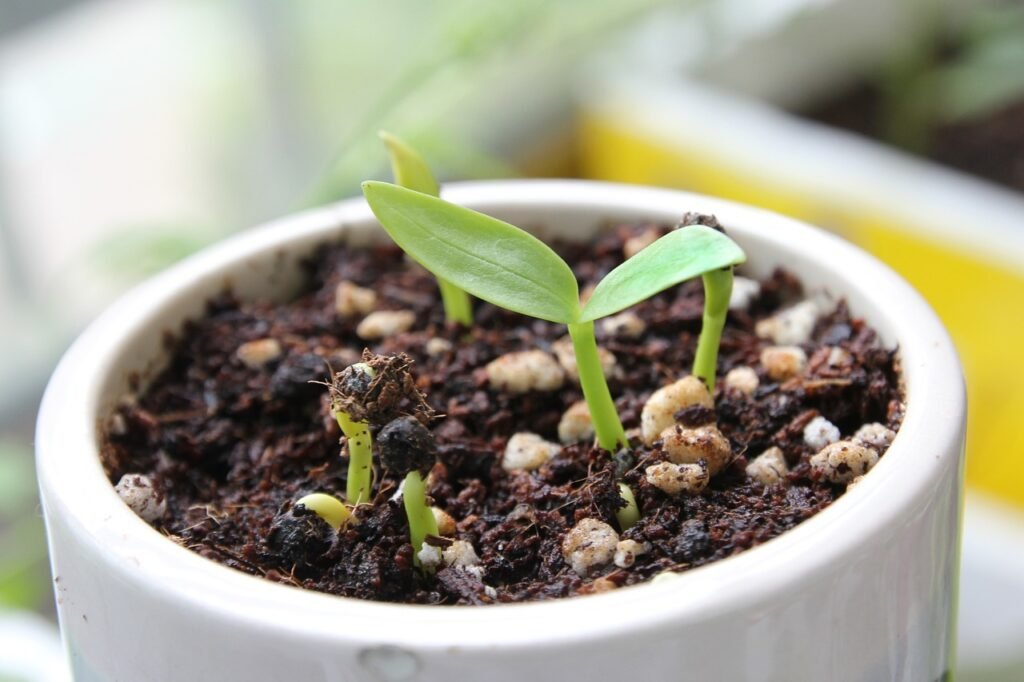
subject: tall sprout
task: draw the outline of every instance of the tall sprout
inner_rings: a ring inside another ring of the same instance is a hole
[[[600,364],[594,329],[595,320],[617,313],[685,280],[708,273],[728,273],[728,278],[713,276],[704,279],[709,303],[715,304],[714,326],[725,319],[717,313],[719,302],[728,300],[732,267],[746,260],[743,251],[727,236],[711,227],[696,225],[671,231],[611,271],[595,288],[587,303],[580,302],[578,284],[569,265],[543,242],[515,226],[433,196],[388,183],[366,182],[362,186],[369,205],[389,235],[405,252],[431,272],[479,298],[509,310],[567,326],[576,355],[580,381],[600,446],[611,453],[628,442]],[[699,369],[713,383],[721,329],[702,334],[698,346]]]

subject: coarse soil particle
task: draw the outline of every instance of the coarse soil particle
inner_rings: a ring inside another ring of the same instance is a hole
[[[468,329],[447,325],[433,279],[390,245],[360,248],[325,243],[308,260],[305,292],[286,304],[240,301],[228,291],[210,300],[205,314],[169,341],[170,363],[140,394],[117,409],[118,429],[107,432],[101,451],[112,483],[125,473],[146,473],[167,493],[168,514],[153,524],[174,541],[214,561],[279,582],[362,599],[431,604],[484,604],[566,597],[603,589],[643,582],[666,570],[680,571],[721,559],[776,537],[832,503],[844,490],[812,476],[802,427],[821,414],[848,436],[866,422],[880,422],[897,431],[903,412],[894,352],[880,347],[870,326],[850,315],[844,303],[819,321],[806,350],[810,360],[805,374],[780,384],[766,377],[757,360],[765,343],[754,335],[754,323],[802,296],[798,280],[780,269],[765,281],[748,311],[731,311],[722,339],[719,374],[744,365],[757,369],[761,384],[751,397],[717,389],[715,410],[685,409],[675,416],[686,427],[716,422],[738,456],[702,495],[670,497],[645,482],[644,468],[665,459],[657,442],[650,448],[633,439],[632,448],[610,456],[588,443],[571,444],[535,472],[505,471],[499,461],[508,437],[525,430],[555,441],[560,414],[583,396],[575,382],[553,392],[513,395],[490,389],[484,366],[503,353],[538,348],[546,350],[566,332],[561,325],[532,320],[475,300],[476,323]],[[360,361],[366,344],[354,332],[359,320],[337,316],[333,298],[341,280],[376,289],[380,309],[412,309],[418,320],[411,331],[369,345],[375,354],[407,354],[415,384],[397,404],[428,423],[436,442],[436,461],[427,480],[433,503],[456,519],[456,537],[431,542],[470,541],[479,556],[483,574],[451,566],[428,576],[415,569],[404,510],[393,498],[401,477],[383,467],[377,471],[375,503],[357,508],[357,521],[337,532],[292,501],[315,490],[344,497],[347,456],[331,411],[332,395],[323,384],[335,370]],[[626,429],[637,428],[644,401],[654,390],[683,376],[691,366],[701,322],[703,294],[699,278],[663,292],[631,309],[647,324],[639,339],[599,337],[623,371],[609,382]],[[620,480],[632,486],[643,518],[621,536],[651,546],[628,570],[610,566],[583,580],[565,563],[560,546],[564,535],[580,519],[591,516],[616,526]],[[621,262],[624,241],[652,225],[617,225],[591,245],[554,245],[571,265],[582,287],[593,284]],[[765,487],[745,475],[747,460],[773,445],[783,448],[791,469],[783,484]],[[280,341],[282,356],[264,367],[248,368],[234,354],[240,343],[269,337]],[[838,368],[827,363],[831,345],[846,349],[853,361]],[[426,353],[426,343],[435,337],[450,341],[450,351]],[[419,404],[415,392],[424,394],[429,410]]]

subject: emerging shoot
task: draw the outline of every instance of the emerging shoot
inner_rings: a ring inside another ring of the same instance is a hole
[[[440,190],[439,185],[422,156],[407,144],[389,132],[380,131],[379,136],[388,148],[395,183],[406,188],[437,197]],[[453,283],[435,274],[437,279],[447,320],[471,327],[473,321],[472,307],[468,294]]]
[[[367,421],[354,419],[342,405],[339,396],[362,396],[366,394],[377,372],[368,363],[357,363],[345,369],[335,378],[332,389],[336,391],[334,404],[332,410],[338,423],[348,442],[349,462],[346,495],[349,502],[354,505],[368,502],[371,498],[372,480],[372,438]]]
[[[416,564],[429,571],[430,567],[419,560],[427,535],[438,536],[438,528],[436,519],[428,503],[424,478],[436,460],[437,448],[433,435],[419,420],[411,416],[403,416],[390,422],[378,433],[378,444],[381,464],[389,470],[404,478],[402,490],[403,503],[410,529],[410,541],[413,548]]]
[[[722,232],[699,224],[670,232],[614,269],[598,284],[585,305],[580,302],[578,284],[572,270],[550,247],[520,228],[432,196],[387,183],[365,182],[362,187],[370,207],[393,240],[411,257],[439,277],[447,279],[474,296],[514,312],[566,325],[574,345],[581,386],[593,420],[598,444],[610,453],[628,443],[599,362],[593,321],[621,311],[683,281],[744,262],[744,252]],[[721,330],[706,336],[704,358],[710,351],[713,365]]]
[[[411,360],[403,354],[381,356],[364,351],[363,362],[351,365],[333,376],[329,388],[332,399],[332,412],[348,440],[349,462],[346,492],[347,501],[353,505],[368,503],[372,500],[373,474],[371,425],[385,424],[401,414],[412,413],[428,418],[431,412],[408,370]]]
[[[640,518],[640,512],[635,497],[631,488],[625,483],[619,483],[618,485],[621,498],[626,502],[626,506],[621,508],[616,511],[616,517],[621,531],[626,531],[638,522]]]
[[[324,493],[313,493],[300,498],[295,504],[296,508],[303,507],[313,512],[334,529],[338,530],[347,524],[351,519],[352,515],[351,510],[335,497]]]

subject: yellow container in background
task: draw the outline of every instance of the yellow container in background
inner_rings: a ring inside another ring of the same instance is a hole
[[[762,206],[834,230],[878,256],[907,278],[930,302],[947,325],[960,351],[967,379],[969,406],[967,484],[1024,507],[1024,487],[1020,475],[1024,448],[1024,198],[857,137],[809,123],[759,103],[689,83],[676,82],[671,89],[632,80],[598,86],[584,100],[580,121],[580,173],[590,178],[684,188]]]

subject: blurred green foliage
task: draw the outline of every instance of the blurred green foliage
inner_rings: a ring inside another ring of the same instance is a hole
[[[926,152],[931,133],[936,127],[986,116],[1024,97],[1024,4],[1008,4],[978,9],[967,16],[961,25],[949,30],[935,17],[923,12],[917,35],[909,36],[905,45],[882,71],[878,83],[882,99],[883,135],[890,143],[913,151]]]
[[[29,449],[11,441],[0,441],[0,546],[3,550],[0,554],[0,608],[38,608],[49,593],[49,571],[46,561],[46,544],[42,519],[38,511],[38,502],[32,457]]]

